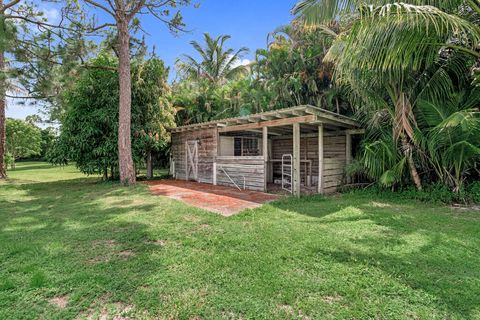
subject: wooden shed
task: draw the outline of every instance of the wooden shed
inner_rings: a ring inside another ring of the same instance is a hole
[[[357,122],[350,118],[316,107],[307,105],[283,109],[240,117],[183,126],[172,129],[171,170],[174,178],[235,187],[239,189],[248,189],[269,192],[279,190],[284,190],[298,196],[302,193],[333,193],[344,181],[344,167],[351,159],[352,135],[362,132]]]

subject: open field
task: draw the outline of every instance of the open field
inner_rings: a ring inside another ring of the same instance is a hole
[[[480,319],[480,212],[413,202],[408,203],[357,194],[342,195],[329,198],[314,197],[282,200],[227,218],[167,198],[151,195],[144,184],[126,188],[113,183],[102,183],[95,177],[85,177],[72,167],[53,167],[44,163],[18,163],[18,170],[9,172],[10,180],[0,184],[0,319],[56,319],[115,317],[185,319],[377,319]]]

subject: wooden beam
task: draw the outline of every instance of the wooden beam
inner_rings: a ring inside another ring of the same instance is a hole
[[[347,126],[358,127],[358,123],[353,120],[335,113],[324,110],[321,110],[321,111],[316,108],[307,107],[305,110],[306,113],[309,113],[318,115],[320,121],[324,122],[324,119],[334,121],[338,125],[342,126],[340,125],[342,124]]]
[[[264,192],[267,192],[267,187],[268,167],[268,127],[263,127],[262,130],[262,141],[264,164]]]
[[[294,123],[293,126],[293,165],[292,169],[293,175],[293,195],[299,198],[301,194],[300,175],[300,123]]]
[[[250,129],[254,129],[266,127],[272,127],[288,125],[296,123],[307,123],[316,121],[317,117],[314,115],[307,115],[305,116],[295,117],[279,119],[254,123],[236,125],[219,128],[219,132],[223,132],[240,131]]]
[[[323,175],[324,161],[324,134],[323,125],[319,125],[318,128],[318,160],[319,164],[318,177],[318,193],[323,195],[324,191],[324,179]]]
[[[365,133],[365,129],[350,129],[345,131],[347,132],[345,133],[353,135],[359,134],[363,134]]]

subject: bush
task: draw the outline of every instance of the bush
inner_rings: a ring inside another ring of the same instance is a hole
[[[465,189],[457,193],[453,192],[450,188],[444,185],[438,184],[425,185],[422,191],[418,191],[414,186],[407,187],[394,191],[375,185],[362,190],[358,189],[349,192],[370,194],[384,198],[389,198],[399,200],[416,200],[425,202],[449,204],[458,203],[468,204],[475,203],[480,203],[480,181],[476,181],[472,183]]]
[[[480,181],[474,181],[473,183],[469,184],[467,188],[467,192],[471,199],[473,203],[479,203],[480,205]]]

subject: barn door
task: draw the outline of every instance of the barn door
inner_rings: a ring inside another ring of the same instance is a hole
[[[190,141],[186,141],[186,180],[193,180],[198,181],[198,141],[196,140],[192,140]]]

